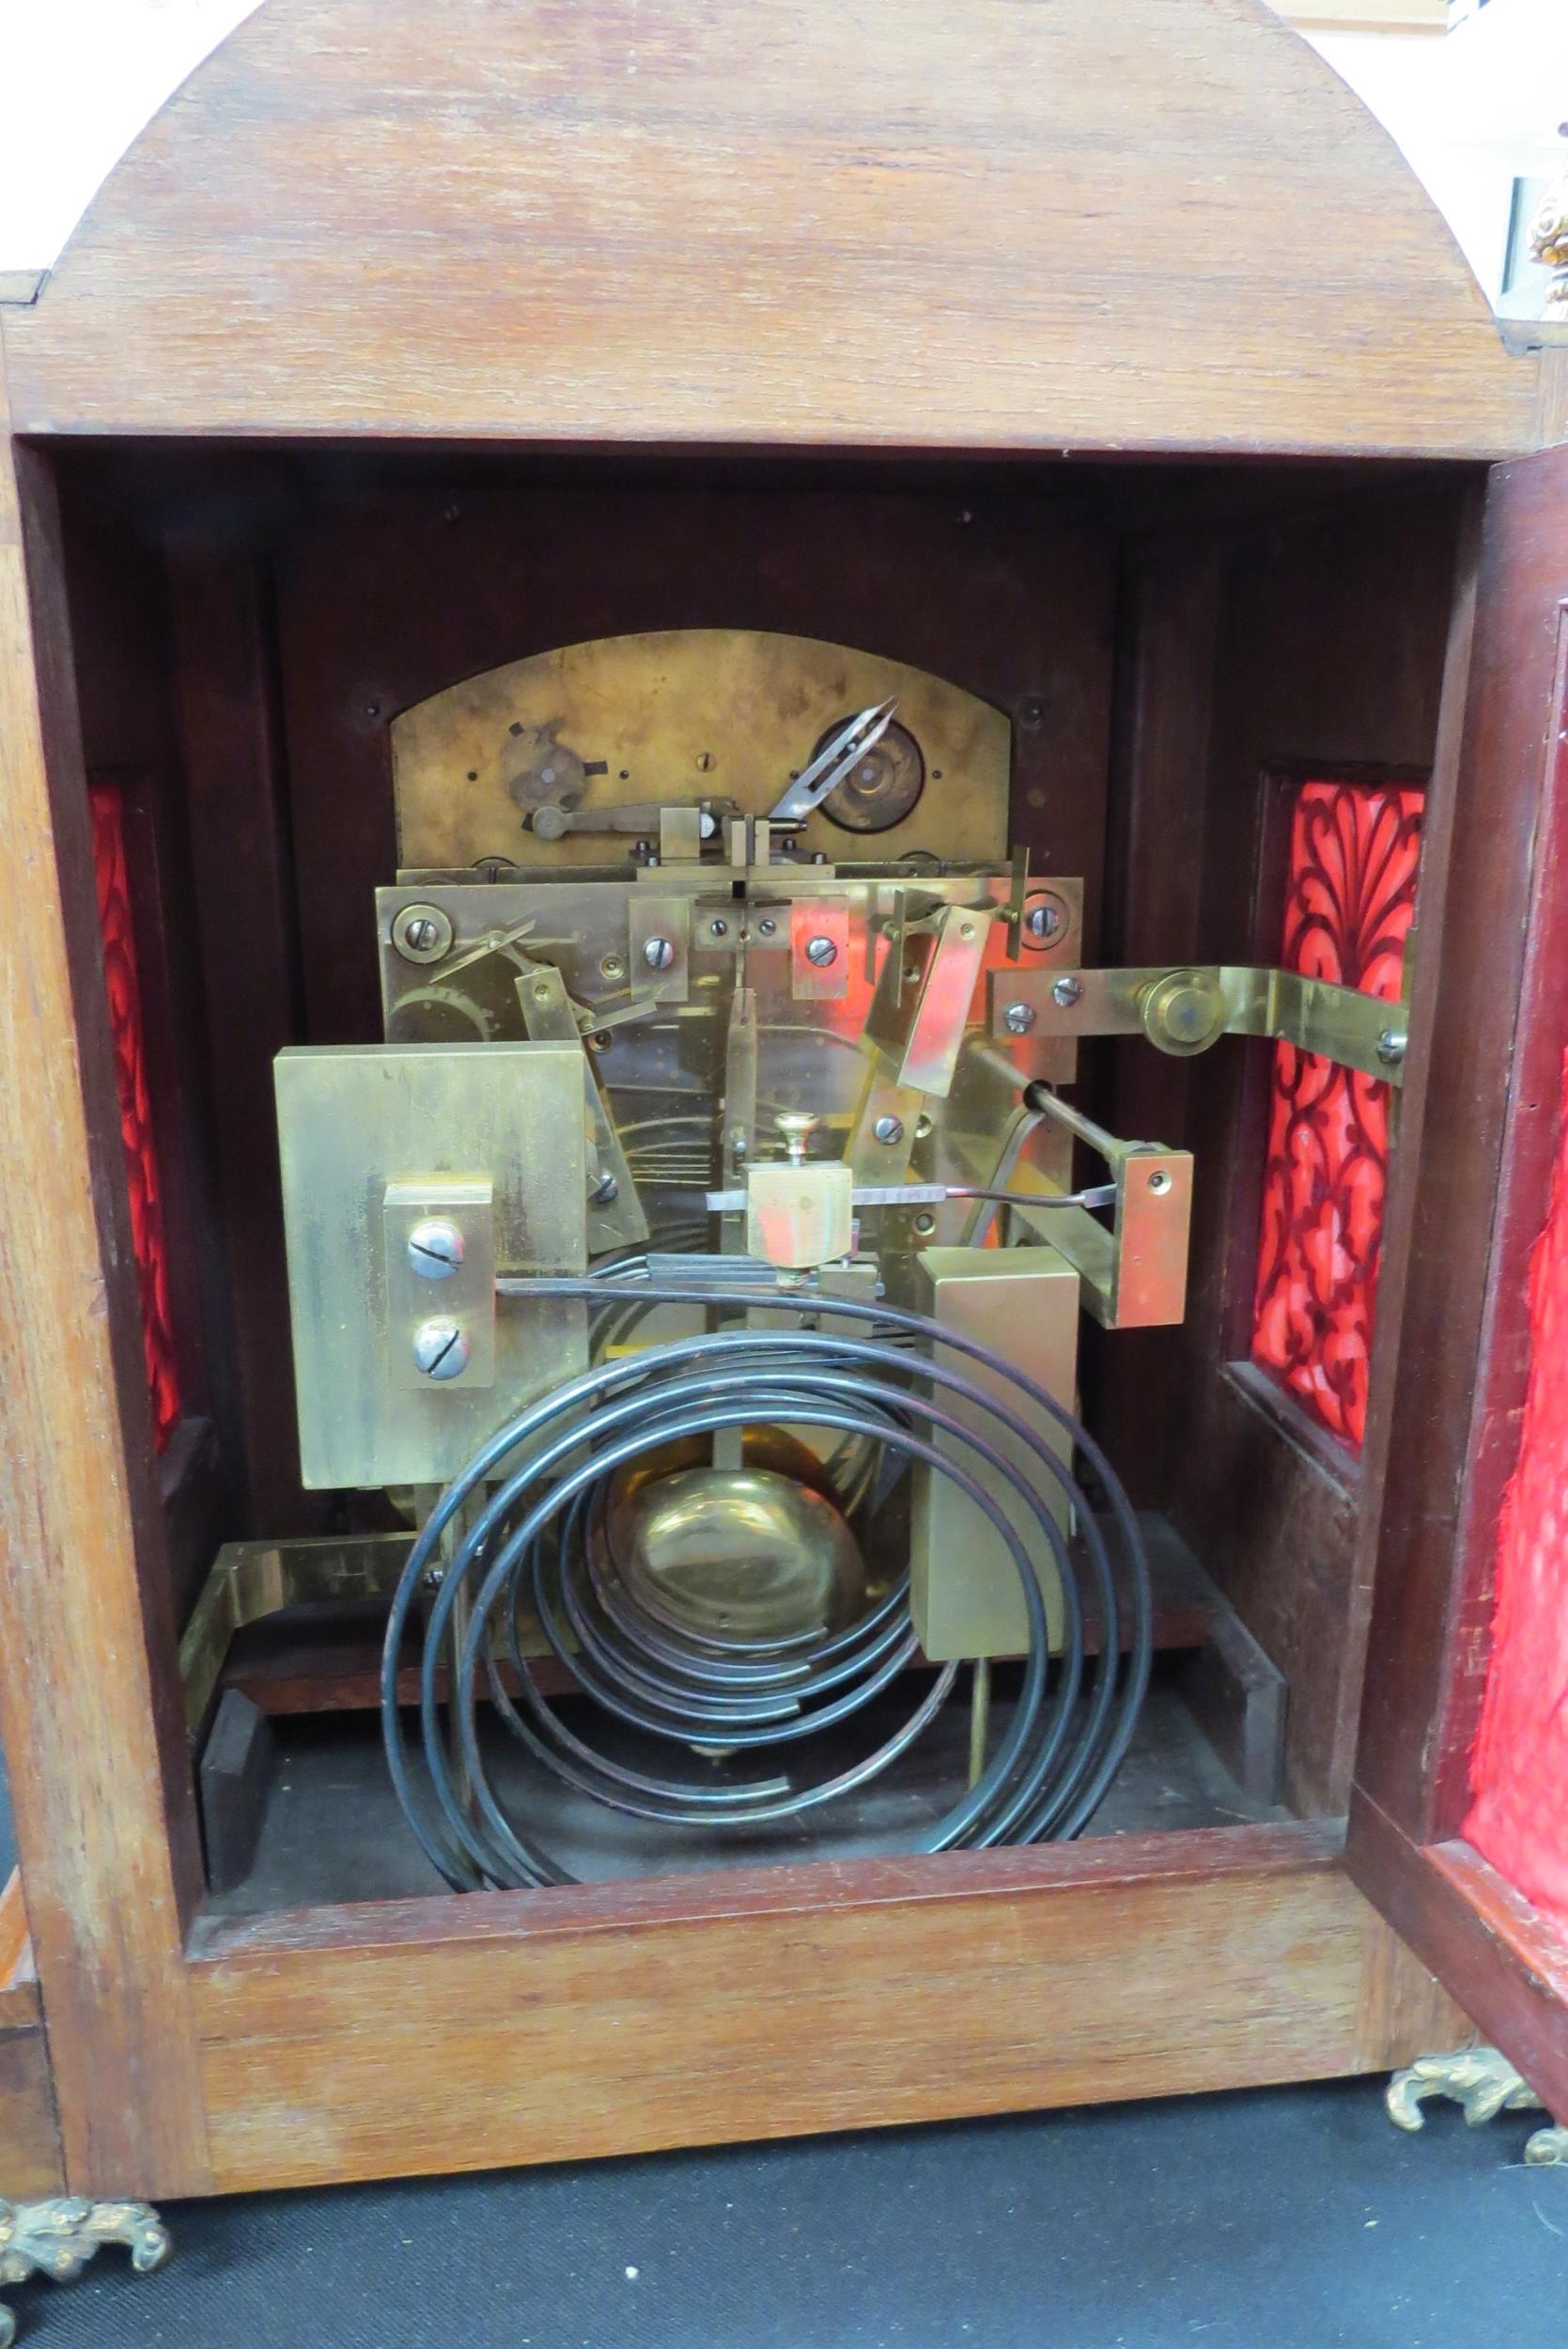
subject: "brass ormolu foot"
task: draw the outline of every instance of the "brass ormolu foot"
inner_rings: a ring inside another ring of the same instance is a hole
[[[170,2236],[153,2207],[139,2201],[95,2201],[85,2198],[62,2197],[28,2203],[14,2203],[0,2199],[0,2286],[20,2283],[39,2273],[60,2282],[74,2280],[101,2247],[120,2243],[128,2248],[134,2272],[147,2274],[164,2263],[171,2248]],[[14,2311],[0,2302],[0,2349],[9,2349],[17,2335]]]
[[[1460,2104],[1469,2126],[1488,2123],[1503,2110],[1542,2109],[1540,2100],[1500,2051],[1489,2046],[1465,2046],[1447,2054],[1422,2057],[1392,2077],[1385,2097],[1389,2118],[1404,2130],[1416,2131],[1423,2127],[1422,2100],[1441,2095]]]
[[[1393,2075],[1386,2093],[1386,2108],[1391,2120],[1404,2130],[1416,2131],[1423,2127],[1422,2100],[1442,2095],[1461,2104],[1467,2125],[1487,2123],[1504,2110],[1544,2110],[1541,2100],[1511,2062],[1495,2047],[1464,2046],[1448,2054],[1419,2058],[1411,2066]],[[1568,2127],[1549,2125],[1535,2131],[1526,2143],[1525,2160],[1535,2166],[1568,2166]]]

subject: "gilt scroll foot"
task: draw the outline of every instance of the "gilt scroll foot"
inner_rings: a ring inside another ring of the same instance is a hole
[[[1446,2054],[1422,2057],[1391,2077],[1385,2098],[1389,2117],[1403,2129],[1416,2132],[1423,2126],[1422,2101],[1433,2096],[1446,2097],[1461,2105],[1467,2123],[1473,2126],[1489,2122],[1505,2110],[1542,2110],[1541,2101],[1511,2062],[1496,2048],[1480,2046],[1462,2047]]]
[[[1547,2126],[1534,2132],[1527,2142],[1524,2154],[1526,2162],[1534,2166],[1557,2166],[1568,2169],[1568,2126]]]
[[[114,2243],[127,2248],[133,2271],[143,2275],[161,2267],[172,2248],[167,2231],[153,2207],[139,2201],[95,2201],[85,2198],[60,2197],[25,2204],[0,2200],[0,2286],[14,2285],[40,2273],[57,2282],[73,2281],[101,2248]],[[15,2313],[0,2301],[0,2349],[9,2349],[18,2333]]]

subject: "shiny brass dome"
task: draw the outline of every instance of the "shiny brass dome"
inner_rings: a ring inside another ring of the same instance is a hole
[[[695,1466],[622,1486],[612,1498],[607,1531],[613,1563],[630,1592],[653,1612],[701,1638],[716,1641],[780,1641],[841,1627],[864,1611],[867,1574],[855,1536],[833,1502],[791,1475],[748,1465],[737,1470]]]

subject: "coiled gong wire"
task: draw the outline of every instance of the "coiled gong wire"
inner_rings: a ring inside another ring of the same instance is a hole
[[[476,1454],[442,1497],[413,1545],[392,1605],[383,1657],[380,1712],[390,1775],[410,1825],[435,1869],[457,1890],[560,1885],[577,1880],[502,1802],[478,1736],[481,1686],[513,1738],[561,1781],[616,1811],[686,1830],[794,1817],[869,1782],[906,1752],[940,1711],[959,1667],[942,1666],[900,1726],[863,1760],[831,1777],[784,1774],[791,1749],[860,1713],[922,1657],[909,1618],[908,1574],[849,1628],[769,1641],[720,1641],[696,1635],[615,1577],[597,1534],[617,1470],[685,1439],[765,1423],[808,1425],[859,1440],[886,1484],[904,1463],[922,1462],[964,1492],[990,1523],[1019,1580],[1029,1631],[1017,1700],[988,1763],[946,1814],[900,1848],[925,1851],[1073,1838],[1092,1817],[1126,1754],[1149,1682],[1153,1611],[1146,1557],[1127,1497],[1095,1440],[1055,1398],[980,1342],[889,1305],[819,1295],[737,1291],[649,1275],[645,1258],[631,1251],[583,1278],[503,1278],[497,1292],[535,1300],[586,1299],[597,1311],[595,1366],[516,1414]],[[539,1693],[524,1653],[519,1617],[530,1607],[554,1658],[582,1695],[671,1757],[670,1775],[603,1754],[576,1735]],[[605,1326],[665,1304],[806,1311],[815,1327],[728,1327],[605,1360]],[[398,1671],[410,1619],[451,1530],[451,1548],[425,1629],[417,1719],[429,1794],[422,1793],[398,1706]],[[1103,1491],[1123,1572],[1114,1574],[1105,1529],[1072,1473],[1075,1454],[1088,1460]],[[1053,1491],[1070,1503],[1082,1543],[1077,1568],[1049,1502]],[[1041,1578],[1054,1581],[1063,1626],[1059,1655],[1051,1657]],[[449,1704],[442,1705],[439,1672],[457,1633]],[[1065,1459],[1039,1429],[1039,1415],[1068,1439]],[[503,1685],[497,1651],[512,1662],[518,1700]]]

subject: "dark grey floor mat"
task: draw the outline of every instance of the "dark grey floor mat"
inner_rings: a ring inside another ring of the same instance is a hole
[[[132,2281],[112,2254],[76,2287],[30,2286],[14,2295],[38,2349],[114,2343],[114,2349],[1312,2349],[1341,2343],[1358,2349],[1560,2349],[1568,2334],[1568,2172],[1523,2168],[1524,2118],[1471,2132],[1447,2108],[1413,2139],[1389,2126],[1374,2082],[1196,2099],[522,2172],[174,2207],[177,2259],[161,2276]]]

